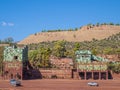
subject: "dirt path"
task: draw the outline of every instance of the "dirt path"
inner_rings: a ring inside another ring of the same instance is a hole
[[[20,87],[14,87],[9,84],[9,81],[0,81],[0,90],[120,90],[120,81],[118,80],[110,80],[104,81],[106,80],[102,80],[96,81],[98,80],[94,81],[99,83],[99,87],[92,86],[88,86],[87,83],[91,81],[90,80],[88,81],[89,80],[84,81],[83,79],[83,81],[79,80],[74,80],[70,79],[72,80],[60,79],[43,79],[39,80],[23,80],[22,82],[22,86]]]

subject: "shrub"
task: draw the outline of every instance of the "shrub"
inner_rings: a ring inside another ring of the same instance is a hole
[[[51,77],[52,79],[56,79],[57,77],[57,75],[52,75]]]

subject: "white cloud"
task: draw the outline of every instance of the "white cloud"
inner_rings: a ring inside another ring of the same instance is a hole
[[[14,26],[14,23],[10,22],[6,22],[4,20],[1,24],[1,26]]]
[[[3,26],[7,26],[7,23],[6,22],[2,22],[1,25]]]
[[[14,26],[14,23],[8,23],[8,26]]]

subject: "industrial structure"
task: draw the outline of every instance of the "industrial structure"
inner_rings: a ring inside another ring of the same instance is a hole
[[[76,67],[77,71],[76,69],[78,76],[79,77],[77,78],[86,80],[89,79],[101,79],[99,80],[104,79],[108,79],[108,75],[107,64],[108,60],[101,57],[96,56],[92,54],[89,50],[79,50],[75,52],[76,58]]]
[[[28,57],[28,50],[27,46],[23,47],[11,46],[13,47],[9,46],[6,46],[4,49],[4,53],[3,68],[3,79],[5,80],[15,78],[19,79],[23,79],[24,71],[25,71],[27,67]]]
[[[72,59],[66,59],[68,58],[57,60],[56,58],[52,59],[54,58],[51,59],[51,63],[54,63],[57,67],[58,65],[59,70],[56,70],[51,68],[51,70],[39,70],[31,68],[28,60],[28,47],[26,46],[18,46],[20,47],[14,46],[8,46],[4,47],[4,57],[3,62],[2,77],[4,80],[8,80],[13,78],[20,79],[26,79],[26,78],[30,79],[37,78],[41,78],[47,75],[50,77],[54,75],[57,75],[58,77],[67,78],[77,78],[82,80],[86,80],[91,79],[98,80],[105,79],[105,80],[109,78],[109,71],[107,69],[107,64],[109,60],[105,59],[104,58],[93,55],[89,50],[79,50],[75,52],[75,61],[74,63]],[[74,69],[70,66],[74,64],[76,67]]]

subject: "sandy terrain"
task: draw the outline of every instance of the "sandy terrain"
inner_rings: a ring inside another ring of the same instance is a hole
[[[87,83],[91,81],[92,81],[94,80],[74,80],[70,79],[72,80],[64,79],[43,79],[39,80],[23,80],[22,82],[22,86],[18,87],[11,86],[9,83],[9,81],[0,81],[0,90],[120,90],[120,81],[118,80],[100,80],[98,81],[99,80],[94,81],[100,83],[99,84],[99,87],[93,86],[88,86]]]

